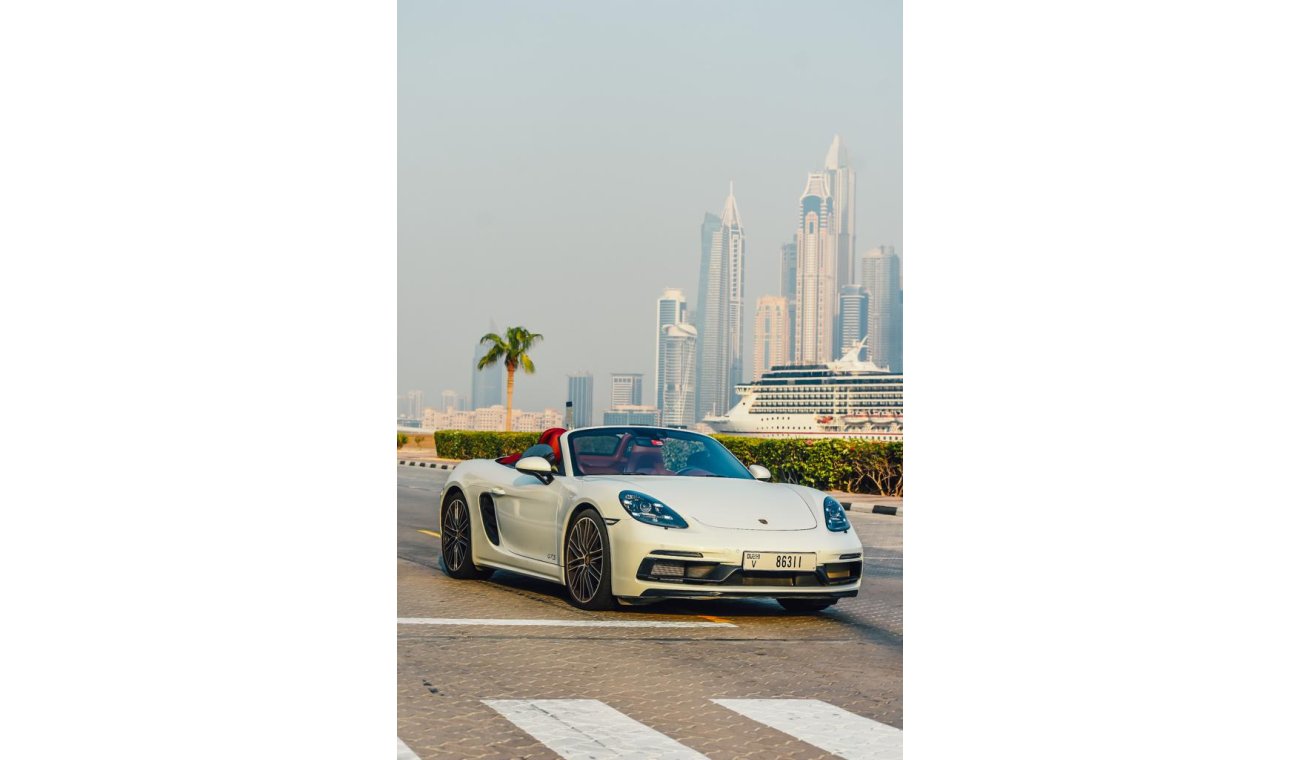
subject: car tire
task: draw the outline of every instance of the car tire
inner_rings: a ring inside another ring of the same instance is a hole
[[[482,580],[492,575],[493,570],[479,568],[473,563],[472,526],[468,504],[462,492],[456,490],[449,495],[444,505],[440,518],[441,550],[440,562],[445,572],[452,578],[466,580]]]
[[[586,506],[576,514],[565,534],[564,549],[565,583],[571,604],[583,610],[607,610],[614,607],[615,602],[611,589],[611,579],[612,567],[608,534],[603,518],[595,509]]]
[[[821,611],[835,604],[839,600],[831,599],[778,598],[777,600],[787,611],[795,613],[809,613]]]

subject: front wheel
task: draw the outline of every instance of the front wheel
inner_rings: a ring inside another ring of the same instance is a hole
[[[567,531],[565,543],[565,570],[566,585],[572,605],[585,610],[604,610],[612,608],[615,602],[611,590],[611,567],[608,535],[603,519],[597,511],[588,507],[579,512]]]
[[[472,562],[472,527],[468,507],[464,496],[458,491],[450,495],[443,512],[440,522],[441,534],[441,558],[442,566],[449,576],[456,579],[485,579],[493,573],[492,569],[480,569]]]
[[[788,611],[796,613],[808,613],[821,611],[835,604],[838,601],[834,599],[813,599],[791,598],[780,598],[776,600]]]

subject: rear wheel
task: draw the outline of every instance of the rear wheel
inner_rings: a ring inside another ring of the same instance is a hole
[[[466,500],[461,492],[457,491],[450,495],[444,507],[440,521],[441,535],[441,558],[442,566],[449,576],[458,579],[485,579],[493,573],[492,569],[481,569],[475,566],[472,560],[472,525]]]
[[[575,606],[587,610],[606,610],[615,606],[611,590],[611,567],[608,534],[602,517],[593,508],[585,508],[579,512],[567,531],[565,542],[566,585],[571,602]]]
[[[832,599],[780,598],[776,600],[788,611],[798,613],[808,613],[821,611],[835,604],[838,600]]]

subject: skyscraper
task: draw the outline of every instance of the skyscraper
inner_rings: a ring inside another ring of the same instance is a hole
[[[687,427],[695,422],[695,369],[697,330],[688,324],[666,325],[661,329],[663,361],[661,367],[662,382],[661,389],[663,401],[661,406],[663,425],[675,427]]]
[[[409,390],[406,395],[406,402],[404,412],[404,416],[408,419],[420,419],[423,414],[423,392],[420,390]]]
[[[829,186],[828,175],[824,172],[811,172],[800,200],[800,223],[796,235],[797,257],[795,362],[802,364],[820,364],[833,359],[834,317],[837,305],[836,274],[837,253],[833,234],[835,214]]]
[[[753,379],[757,380],[765,372],[775,366],[788,363],[788,300],[780,296],[764,295],[758,299],[755,322],[754,337],[754,351],[752,371]]]
[[[856,173],[849,165],[847,151],[837,133],[834,137],[826,157],[825,166],[829,188],[833,202],[834,215],[831,231],[836,249],[836,290],[856,282],[853,269],[856,262],[856,235],[855,231],[856,207]]]
[[[742,380],[743,310],[743,282],[745,243],[743,228],[735,198],[733,185],[725,202],[723,214],[716,226],[708,214],[702,227],[701,277],[696,320],[699,335],[697,347],[696,420],[710,414],[723,414],[734,405],[736,398],[734,386]]]
[[[894,372],[902,372],[902,322],[899,260],[891,246],[881,246],[871,250],[862,258],[862,284],[868,292],[868,346],[873,362]]]
[[[654,395],[656,407],[665,410],[664,399],[665,340],[664,327],[686,322],[686,301],[681,289],[667,288],[657,301],[655,385]]]
[[[504,364],[500,362],[493,366],[480,371],[477,369],[478,363],[488,350],[488,346],[479,342],[476,346],[473,363],[471,368],[472,376],[471,389],[472,409],[486,408],[504,403]],[[490,322],[489,332],[496,333],[497,329],[494,322]]]
[[[859,285],[847,285],[840,288],[839,301],[839,315],[837,321],[837,336],[838,354],[842,356],[856,345],[866,334],[868,297],[864,288]]]
[[[448,389],[441,392],[441,404],[440,411],[444,412],[461,410],[463,406],[462,400],[460,396],[455,390]]]
[[[573,403],[574,427],[586,427],[592,425],[593,407],[593,378],[590,372],[575,373],[568,376],[568,400]]]
[[[797,302],[798,263],[798,250],[797,243],[792,240],[790,243],[783,243],[781,247],[781,291],[780,295],[786,299],[786,315],[787,333],[785,345],[786,349],[786,356],[784,361],[789,362],[793,358],[795,342],[795,321],[794,314]],[[755,377],[758,373],[755,368]]]
[[[617,373],[611,375],[611,407],[620,406],[640,406],[642,402],[642,387],[643,375],[639,373]]]

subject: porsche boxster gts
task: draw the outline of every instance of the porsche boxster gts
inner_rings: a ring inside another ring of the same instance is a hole
[[[770,597],[794,612],[818,611],[859,592],[863,548],[841,504],[827,494],[806,486],[771,483],[769,471],[757,464],[748,468],[712,437],[677,429],[609,426],[545,432],[541,442],[516,457],[468,460],[453,468],[439,500],[443,567],[453,579],[484,579],[497,568],[563,584],[573,605],[588,611],[675,598]]]

